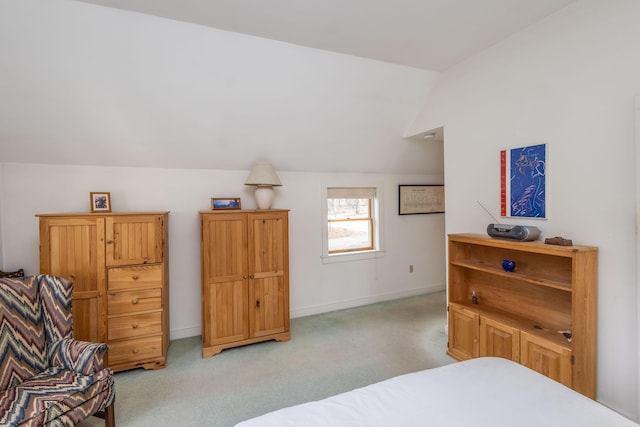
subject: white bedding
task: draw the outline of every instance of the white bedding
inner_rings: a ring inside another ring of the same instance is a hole
[[[413,426],[482,427],[629,427],[638,425],[604,406],[564,386],[514,362],[498,358],[478,358],[441,367],[404,375],[318,401],[306,403],[278,410],[240,423],[235,427],[299,427],[316,426],[409,427]]]

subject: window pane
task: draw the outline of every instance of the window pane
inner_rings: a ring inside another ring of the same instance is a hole
[[[370,218],[369,205],[370,207],[369,199],[328,199],[328,220],[337,219],[347,219]]]
[[[357,220],[347,221],[329,222],[328,227],[328,248],[329,252],[346,251],[357,249],[363,250],[373,248],[373,244],[371,238],[370,225],[370,221],[368,220]]]

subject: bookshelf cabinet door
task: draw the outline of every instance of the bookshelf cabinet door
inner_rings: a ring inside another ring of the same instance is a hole
[[[519,362],[520,356],[520,331],[516,328],[504,324],[490,318],[481,317],[480,324],[480,356],[500,357]]]
[[[479,330],[479,315],[463,307],[455,305],[449,305],[449,332],[448,353],[453,357],[459,360],[464,360],[478,357],[479,353],[479,344],[478,340]]]
[[[571,358],[571,352],[568,348],[563,347],[534,335],[529,334],[525,332],[521,332],[520,336],[521,342],[521,363],[526,366],[567,386],[572,387],[571,375],[572,371]]]

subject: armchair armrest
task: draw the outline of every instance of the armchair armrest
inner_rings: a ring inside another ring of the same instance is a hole
[[[104,369],[103,355],[107,352],[108,348],[107,344],[80,341],[69,338],[65,338],[51,344],[48,351],[49,365],[60,367],[78,372],[84,374],[92,374]]]

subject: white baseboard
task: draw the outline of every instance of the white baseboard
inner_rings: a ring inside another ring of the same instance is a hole
[[[202,333],[202,329],[200,325],[196,326],[171,330],[170,331],[170,340],[174,340],[178,339],[191,337],[201,335]]]
[[[290,315],[291,318],[301,317],[356,307],[391,300],[405,298],[418,295],[442,291],[446,288],[444,284],[439,284],[420,288],[389,293],[380,294],[351,300],[347,300],[329,304],[325,304],[305,307],[291,310]],[[170,330],[170,340],[185,338],[201,335],[203,330],[200,325],[189,327]]]
[[[304,307],[291,310],[290,314],[291,318],[301,317],[328,312],[350,308],[391,300],[405,298],[418,295],[442,291],[447,287],[443,284],[439,284],[420,288],[389,293],[374,295],[363,298],[341,301],[335,303]]]

